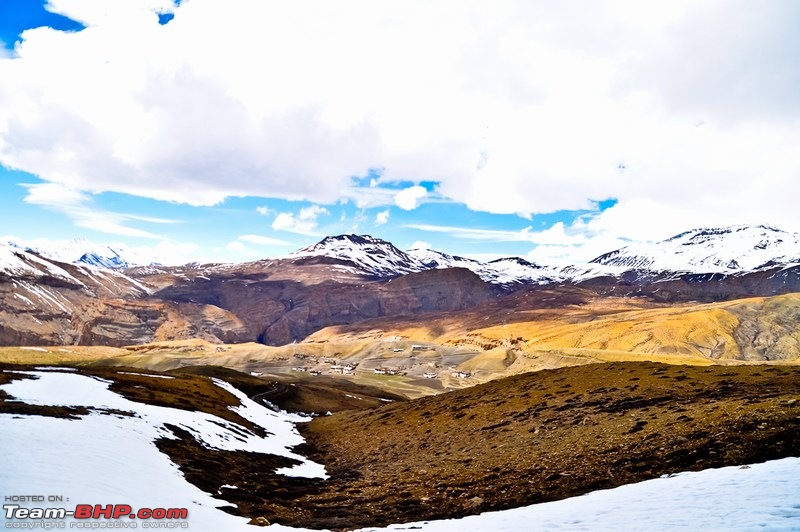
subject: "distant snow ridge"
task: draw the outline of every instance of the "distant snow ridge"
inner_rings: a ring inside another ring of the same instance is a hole
[[[48,277],[61,279],[77,285],[84,285],[72,275],[61,267],[13,245],[4,245],[0,244],[0,274],[4,274],[14,278],[37,278]]]
[[[54,240],[43,243],[36,243],[30,244],[19,241],[10,241],[8,245],[39,255],[48,259],[64,263],[85,264],[96,267],[113,269],[130,267],[136,265],[136,261],[130,259],[128,251],[122,246],[112,246],[101,244],[96,244],[82,238],[67,240]]]
[[[127,268],[133,266],[133,264],[121,256],[118,251],[111,248],[107,248],[109,252],[105,255],[101,255],[96,252],[88,252],[83,254],[77,261],[78,262],[98,267],[115,269],[118,268]]]
[[[800,233],[791,233],[766,225],[738,225],[724,228],[707,228],[690,230],[659,242],[631,245],[600,256],[590,262],[597,264],[643,270],[706,273],[731,273],[755,271],[777,266],[788,266],[800,263]]]

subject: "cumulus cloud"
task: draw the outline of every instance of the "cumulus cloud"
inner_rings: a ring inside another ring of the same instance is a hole
[[[394,200],[396,205],[402,209],[407,210],[412,210],[416,208],[421,200],[427,196],[427,190],[421,186],[413,186],[404,189],[394,195]]]
[[[323,236],[316,230],[318,223],[318,217],[329,214],[328,210],[318,205],[311,205],[311,206],[300,209],[299,213],[283,212],[277,215],[272,224],[273,229],[306,235],[315,236]]]
[[[647,225],[659,229],[683,216],[682,228],[735,221],[769,221],[788,229],[799,229],[793,198],[800,197],[800,100],[796,95],[800,71],[800,35],[795,29],[800,3],[780,0],[755,7],[744,0],[679,1],[645,5],[632,0],[612,0],[587,4],[536,1],[469,3],[446,1],[405,3],[401,10],[373,1],[280,3],[249,0],[172,2],[165,0],[102,2],[51,0],[51,9],[88,26],[71,34],[44,28],[26,31],[12,58],[0,58],[0,163],[32,173],[76,195],[112,191],[195,205],[211,205],[231,196],[257,196],[311,201],[325,206],[352,199],[361,208],[392,203],[409,211],[426,195],[420,185],[388,193],[381,187],[357,186],[352,178],[381,168],[381,184],[438,181],[437,194],[481,211],[523,215],[593,207],[595,201],[616,197],[618,204],[593,222],[619,238]],[[272,228],[309,234],[315,230],[315,219],[279,212]],[[156,12],[174,12],[174,20],[160,26]]]
[[[390,215],[390,211],[387,209],[376,214],[375,220],[374,221],[374,225],[377,226],[383,225],[387,223],[389,219]]]

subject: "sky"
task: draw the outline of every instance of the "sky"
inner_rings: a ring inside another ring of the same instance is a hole
[[[75,238],[117,245],[159,262],[240,261],[283,255],[333,234],[354,233],[386,238],[402,249],[421,246],[475,258],[519,256],[541,263],[580,263],[633,242],[660,240],[692,228],[761,223],[799,232],[800,133],[800,3],[793,0],[561,1],[326,1],[278,2],[263,0],[31,0],[0,5],[0,239],[44,243]]]

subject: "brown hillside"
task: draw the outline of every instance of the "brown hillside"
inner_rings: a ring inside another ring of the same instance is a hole
[[[270,464],[259,465],[258,456],[208,451],[189,441],[161,441],[160,448],[179,463],[187,479],[211,493],[228,483],[240,488],[225,491],[225,499],[235,503],[243,514],[293,526],[342,529],[424,519],[453,517],[553,500],[678,472],[767,460],[800,454],[800,368],[772,366],[690,367],[641,362],[597,364],[519,375],[452,392],[358,412],[346,412],[315,419],[302,430],[309,441],[304,453],[325,464],[332,478],[324,483],[265,474]]]

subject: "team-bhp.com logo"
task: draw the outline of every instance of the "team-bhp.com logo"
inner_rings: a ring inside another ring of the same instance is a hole
[[[107,528],[151,528],[157,529],[188,528],[188,508],[141,508],[137,510],[126,504],[110,504],[102,505],[78,504],[74,508],[56,507],[24,507],[19,504],[5,503],[2,508],[6,522],[5,527],[15,529],[44,529],[67,528],[66,518],[71,518],[68,528],[90,528],[94,529]],[[24,499],[28,502],[43,502],[45,497],[37,497]]]

